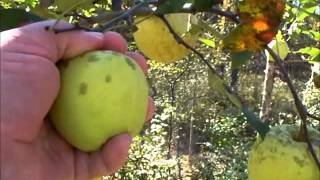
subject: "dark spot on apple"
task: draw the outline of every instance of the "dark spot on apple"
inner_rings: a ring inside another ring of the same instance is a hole
[[[108,73],[105,77],[105,81],[106,83],[110,83],[112,80],[112,78]]]
[[[257,160],[260,164],[261,163],[267,159],[265,156],[259,156],[261,157],[257,158]]]
[[[91,54],[90,56],[89,54],[88,60],[89,64],[91,62],[95,62],[99,60],[100,60],[98,56],[95,54]]]
[[[83,53],[79,55],[79,58],[83,58],[86,54],[87,53]]]
[[[88,85],[84,82],[82,82],[79,87],[79,94],[81,95],[85,95],[87,91]]]
[[[303,167],[305,163],[306,162],[302,159],[297,158],[299,157],[294,156],[293,158],[296,164],[297,164],[301,167]]]
[[[290,139],[284,139],[280,138],[279,140],[278,138],[279,143],[284,147],[289,146],[287,145],[291,144]]]
[[[275,147],[271,147],[270,150],[270,152],[275,153],[277,152],[277,148]]]
[[[136,69],[136,67],[134,63],[133,64],[132,60],[126,57],[125,59],[127,64],[134,70]]]

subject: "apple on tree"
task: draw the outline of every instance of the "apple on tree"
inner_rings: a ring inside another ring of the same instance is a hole
[[[320,171],[309,150],[306,142],[298,142],[293,138],[299,133],[299,127],[294,125],[279,125],[281,126],[272,127],[263,140],[260,137],[253,146],[249,156],[248,166],[249,180],[320,180]],[[312,128],[308,128],[309,137],[319,159],[320,156],[320,133],[316,130]]]
[[[148,16],[138,16],[135,20],[138,30],[133,33],[134,39],[138,48],[142,51],[144,55],[152,60],[159,62],[168,63],[176,61],[181,59],[185,56],[190,52],[183,44],[179,44],[167,26],[160,17],[153,15]],[[180,36],[187,44],[191,46],[195,46],[196,42],[195,37],[190,34],[189,31],[191,28],[191,14],[185,13],[175,13],[163,15],[164,16],[176,34]]]

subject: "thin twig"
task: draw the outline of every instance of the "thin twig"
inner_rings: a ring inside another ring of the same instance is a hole
[[[102,32],[109,28],[120,21],[124,20],[131,16],[136,15],[146,15],[155,14],[155,11],[148,7],[145,7],[145,5],[153,1],[149,0],[151,1],[145,1],[138,4],[129,9],[111,12],[107,12],[104,14],[100,14],[97,16],[85,17],[81,17],[81,15],[72,13],[65,13],[64,16],[67,16],[74,15],[80,18],[82,18],[89,22],[93,24],[96,23],[101,23],[106,22],[106,23],[102,25],[95,28],[87,28],[80,26],[75,27],[66,29],[53,29],[54,32],[58,33],[71,31],[76,30],[84,30],[89,31]],[[189,13],[206,12],[215,14],[226,17],[236,23],[240,23],[240,21],[237,15],[231,12],[227,11],[223,11],[221,10],[217,7],[213,7],[209,10],[205,11],[196,11],[195,9],[189,8],[183,8],[179,10],[174,12],[175,13]],[[56,26],[53,26],[48,29],[54,28]]]
[[[227,18],[237,23],[239,23],[240,22],[238,16],[235,14],[229,11],[223,11],[216,7],[212,7],[210,10],[204,11],[196,11],[195,9],[189,8],[183,8],[174,12],[175,13],[189,13],[206,12],[215,14],[226,17]],[[123,11],[112,12],[108,12],[108,13],[97,16],[92,17],[92,21],[97,23],[108,20],[112,19],[128,11],[129,10],[121,10]],[[128,15],[146,15],[155,14],[155,13],[151,8],[147,7],[142,7],[138,9],[130,14]]]
[[[320,117],[318,117],[309,113],[310,112],[307,112],[307,116],[308,116],[313,119],[320,121]]]
[[[223,16],[235,22],[236,23],[240,23],[240,21],[239,17],[235,14],[231,12],[227,11],[223,11],[221,10],[217,7],[213,7],[209,12],[222,16]]]
[[[109,28],[116,23],[120,21],[125,19],[133,14],[140,8],[149,3],[147,2],[149,1],[144,1],[140,3],[116,17],[104,24],[98,27],[93,29],[93,31],[101,32],[105,29],[108,29]]]
[[[318,159],[309,137],[307,126],[307,119],[308,113],[305,107],[299,97],[297,92],[296,91],[290,78],[288,75],[287,71],[285,68],[281,59],[270,47],[266,46],[266,50],[268,51],[279,67],[280,71],[283,75],[289,89],[294,99],[295,104],[298,111],[298,113],[302,121],[301,120],[301,124],[300,135],[301,133],[304,137],[304,141],[305,140],[311,153],[311,154],[315,161],[319,169],[320,169],[320,164],[319,159]]]

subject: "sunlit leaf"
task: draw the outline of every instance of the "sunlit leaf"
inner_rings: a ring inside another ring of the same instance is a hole
[[[210,47],[215,48],[216,46],[215,42],[211,40],[202,38],[199,38],[199,41]]]
[[[208,73],[208,80],[209,86],[211,89],[216,91],[222,95],[228,98],[235,106],[239,108],[241,107],[241,103],[237,96],[233,95],[227,88],[227,87],[222,79],[216,74],[209,70]]]
[[[281,31],[279,31],[275,39],[268,44],[269,47],[283,60],[284,60],[286,56],[287,56],[290,51],[288,44],[283,38]],[[274,61],[273,57],[266,51],[267,59],[268,60]]]
[[[309,55],[308,61],[313,62],[320,62],[320,49],[319,49],[315,47],[304,47],[306,48],[302,48],[295,52],[298,53],[305,54]]]

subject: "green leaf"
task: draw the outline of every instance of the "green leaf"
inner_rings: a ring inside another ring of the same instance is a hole
[[[161,15],[169,13],[178,12],[182,9],[183,9],[183,6],[188,3],[188,4],[192,5],[190,3],[185,0],[164,0],[166,1],[161,1],[157,8],[156,12],[155,13],[159,15]]]
[[[228,88],[225,84],[223,80],[215,73],[213,73],[209,68],[208,75],[208,79],[209,87],[214,90],[215,90],[222,95],[228,98],[236,107],[240,108],[242,106],[241,103],[241,102],[238,97],[234,95],[230,92]]]
[[[313,14],[314,13],[310,13],[311,10],[311,12],[316,10],[316,7],[311,7],[313,8],[309,8],[302,12],[298,14],[297,19],[299,21],[303,21],[305,18],[311,16],[309,15],[313,15]],[[316,15],[315,13],[314,16],[316,16]]]
[[[0,10],[0,31],[2,31],[18,27],[22,25],[34,22],[36,22],[44,20],[44,19],[29,12],[24,11],[26,10],[20,9],[4,9]]]
[[[287,43],[283,38],[281,31],[279,31],[275,39],[271,41],[268,45],[283,61],[286,56],[287,56],[290,51],[290,49]],[[269,61],[274,61],[273,57],[266,51],[267,59]]]
[[[240,52],[232,52],[231,55],[231,63],[232,63],[231,65],[232,69],[236,69],[245,64],[246,64],[253,54],[253,52],[249,51],[242,51]]]
[[[309,62],[312,63],[320,63],[320,53],[317,54],[317,55],[312,58]]]
[[[199,42],[200,41],[206,45],[210,47],[215,48],[216,46],[215,42],[211,40],[203,38],[199,38]]]
[[[307,60],[310,62],[320,62],[320,56],[319,58],[320,50],[320,49],[319,49],[315,47],[304,47],[306,48],[302,48],[295,52],[298,53],[310,55],[309,56]]]
[[[243,106],[241,109],[242,112],[246,118],[246,121],[258,132],[262,139],[264,139],[265,136],[268,132],[270,128],[269,127],[267,124],[262,122],[255,114],[250,111],[249,110],[247,107]]]
[[[295,52],[299,53],[313,55],[318,54],[320,51],[318,48],[312,47],[304,47],[306,48],[302,48]]]
[[[305,34],[312,38],[316,40],[320,39],[320,32],[319,32],[312,30],[304,30],[300,32],[304,34]]]
[[[224,81],[216,74],[214,74],[209,68],[208,70],[208,83],[209,87],[215,90],[221,94],[224,95],[226,94],[225,85]]]

